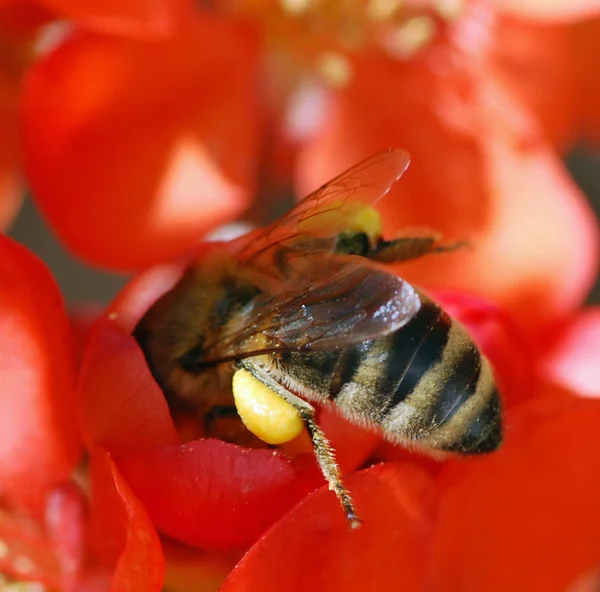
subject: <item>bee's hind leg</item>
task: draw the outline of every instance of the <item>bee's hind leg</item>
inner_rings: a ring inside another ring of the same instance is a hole
[[[359,527],[361,522],[356,513],[351,496],[343,483],[340,469],[336,459],[334,450],[329,440],[316,421],[315,416],[315,408],[309,403],[288,391],[276,382],[267,373],[263,373],[252,364],[241,364],[244,368],[265,385],[295,408],[306,427],[312,442],[316,458],[324,477],[328,483],[330,488],[337,496],[343,509],[350,528],[354,529]]]

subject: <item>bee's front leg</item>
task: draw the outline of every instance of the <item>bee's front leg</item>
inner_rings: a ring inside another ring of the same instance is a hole
[[[366,257],[382,263],[397,263],[412,260],[429,254],[449,252],[468,246],[467,242],[444,243],[440,242],[439,236],[434,234],[425,236],[412,236],[398,238],[390,241],[380,240],[376,246]]]

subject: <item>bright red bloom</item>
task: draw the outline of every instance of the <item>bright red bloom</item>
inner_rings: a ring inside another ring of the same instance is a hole
[[[240,214],[248,205],[255,186],[258,105],[250,86],[257,75],[255,34],[242,23],[194,18],[175,36],[165,39],[141,41],[89,34],[76,34],[39,61],[29,77],[23,104],[27,171],[39,204],[59,229],[62,240],[76,252],[102,264],[126,269],[141,267],[192,248],[200,236]],[[45,94],[43,105],[38,99]],[[203,92],[206,85],[212,93]]]
[[[39,517],[42,515],[46,496],[58,485],[68,479],[82,452],[78,426],[75,396],[75,374],[68,322],[61,297],[49,273],[40,261],[23,247],[7,238],[0,236],[0,352],[0,375],[2,379],[1,399],[2,439],[0,466],[0,479],[3,499]]]
[[[153,268],[136,278],[93,326],[82,360],[75,405],[73,363],[65,314],[51,279],[35,259],[7,240],[3,259],[7,312],[0,320],[10,338],[0,340],[12,398],[5,397],[7,443],[0,478],[10,514],[0,538],[22,544],[41,568],[31,579],[66,588],[71,582],[85,590],[161,590],[166,565],[168,585],[183,591],[209,584],[216,588],[239,557],[224,586],[224,591],[267,589],[365,590],[395,588],[438,591],[523,590],[564,591],[599,568],[599,445],[596,359],[600,357],[597,310],[576,313],[597,269],[597,226],[553,149],[569,145],[585,121],[592,120],[593,104],[578,97],[579,89],[596,87],[579,72],[569,51],[595,45],[591,32],[574,38],[576,25],[544,25],[518,17],[510,0],[499,7],[473,1],[456,15],[443,14],[443,5],[411,7],[415,14],[367,17],[364,8],[315,11],[311,3],[217,3],[221,14],[194,12],[179,20],[186,4],[138,3],[115,4],[47,0],[46,4],[77,21],[77,29],[40,60],[30,73],[23,102],[26,166],[36,198],[64,241],[80,255],[106,266],[133,269],[196,250],[197,237],[248,208],[256,183],[261,125],[264,143],[283,160],[290,151],[301,194],[368,154],[395,144],[411,151],[414,165],[381,206],[390,235],[405,227],[435,227],[450,240],[471,238],[473,248],[401,266],[401,275],[430,290],[453,316],[462,321],[493,365],[503,398],[506,443],[500,451],[482,458],[433,460],[397,447],[323,409],[318,419],[332,439],[364,523],[360,531],[348,532],[335,497],[327,490],[302,437],[274,452],[205,439],[198,421],[176,423],[130,332],[146,309],[181,277],[183,262]],[[80,408],[83,436],[89,456],[90,500],[68,482],[81,447],[73,409]],[[270,86],[261,96],[258,83],[263,57]]]
[[[390,146],[404,147],[413,155],[414,166],[395,192],[404,196],[384,205],[391,229],[429,225],[452,237],[471,240],[478,248],[436,264],[408,270],[409,277],[424,284],[463,289],[496,301],[515,315],[539,325],[578,306],[593,279],[597,258],[597,236],[585,203],[551,147],[569,145],[582,128],[580,58],[568,19],[592,13],[583,4],[547,8],[561,24],[550,25],[514,16],[514,6],[474,1],[463,3],[429,3],[319,7],[319,3],[216,2],[212,13],[195,10],[162,41],[79,32],[35,64],[23,102],[27,171],[38,202],[63,239],[78,254],[98,264],[118,268],[140,267],[192,249],[199,235],[246,210],[256,184],[261,142],[279,164],[290,154],[300,195],[367,155]],[[571,235],[570,245],[558,247],[554,236]],[[531,221],[542,208],[545,214],[532,229]]]
[[[39,582],[53,589],[95,592],[106,589],[111,581],[113,589],[144,592],[161,589],[164,575],[164,561],[158,537],[146,513],[106,454],[98,450],[93,456],[91,515],[92,527],[88,523],[88,502],[78,486],[72,482],[72,474],[81,458],[82,445],[75,392],[75,367],[68,319],[58,290],[45,266],[23,247],[5,237],[0,237],[0,356],[2,435],[0,449],[0,540],[2,548],[0,571],[17,581]],[[110,526],[111,538],[106,537],[106,526]],[[110,544],[110,554],[105,553],[107,540]]]
[[[99,446],[109,451],[136,494],[144,503],[154,522],[162,532],[190,544],[205,548],[245,548],[267,527],[322,481],[310,457],[291,461],[268,450],[249,450],[211,439],[181,443],[163,395],[151,376],[142,353],[129,333],[132,329],[131,300],[126,293],[107,315],[110,320],[97,323],[85,355],[79,388],[83,407],[84,428],[89,448]],[[147,278],[142,277],[127,291],[141,302],[147,299]],[[168,282],[174,280],[176,274],[159,274]],[[155,284],[162,292],[167,286]]]

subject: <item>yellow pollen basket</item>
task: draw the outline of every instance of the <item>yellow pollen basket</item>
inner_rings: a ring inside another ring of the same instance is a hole
[[[358,232],[365,233],[373,243],[382,236],[382,223],[380,214],[376,209],[363,203],[350,201],[345,203],[340,202],[337,208],[335,202],[327,204],[327,209],[304,221],[299,224],[299,231],[313,231]]]
[[[245,370],[241,369],[235,372],[232,381],[232,387],[235,404],[241,419],[249,431],[268,444],[281,444],[292,440],[302,432],[304,425],[295,408]]]

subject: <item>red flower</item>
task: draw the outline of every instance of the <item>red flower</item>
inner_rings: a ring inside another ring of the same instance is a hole
[[[94,592],[107,589],[110,581],[114,590],[147,591],[161,589],[164,572],[164,560],[157,535],[143,508],[134,496],[109,457],[100,450],[94,455],[92,476],[100,475],[88,513],[88,501],[71,476],[81,458],[82,448],[75,391],[75,369],[68,321],[60,295],[50,275],[41,262],[24,248],[5,237],[0,237],[0,357],[2,430],[0,452],[1,505],[0,510],[0,571],[14,580],[36,582],[53,589]]]
[[[415,162],[400,191],[403,201],[388,200],[389,228],[430,224],[449,235],[472,240],[479,248],[436,266],[416,267],[407,271],[409,279],[476,292],[539,326],[579,304],[593,279],[598,240],[584,201],[566,174],[551,145],[567,146],[582,127],[580,55],[568,19],[598,11],[593,2],[544,7],[558,23],[552,26],[514,16],[515,6],[472,1],[464,3],[366,4],[323,8],[318,3],[214,2],[214,12],[194,11],[162,39],[125,38],[120,34],[77,32],[40,60],[31,71],[23,103],[27,172],[38,202],[63,239],[76,253],[95,263],[116,268],[138,268],[192,249],[199,235],[247,210],[256,185],[260,155],[283,166],[291,152],[299,195],[369,154],[390,146],[405,147]],[[568,247],[559,249],[551,231],[573,237]],[[546,214],[533,230],[530,222],[542,208]]]
[[[24,189],[21,177],[19,152],[20,146],[17,117],[22,77],[31,58],[34,33],[47,18],[46,13],[25,0],[4,0],[0,5],[0,232],[8,227],[16,214],[20,205]]]
[[[2,570],[13,577],[68,590],[160,590],[166,584],[180,591],[223,584],[223,590],[391,589],[444,591],[519,590],[565,591],[599,568],[600,560],[598,459],[597,310],[577,311],[598,267],[597,226],[553,150],[569,145],[584,123],[597,121],[593,103],[579,91],[597,92],[596,83],[582,75],[569,52],[595,46],[586,23],[566,24],[555,6],[552,26],[518,16],[515,3],[470,2],[452,16],[443,5],[410,5],[407,13],[376,3],[340,11],[315,9],[312,3],[218,3],[219,13],[194,12],[186,2],[112,4],[47,0],[42,4],[73,20],[75,29],[31,68],[22,103],[25,164],[36,199],[65,242],[80,255],[105,266],[134,269],[198,250],[197,237],[249,208],[260,161],[293,158],[296,183],[302,194],[371,152],[396,144],[411,150],[414,165],[381,206],[389,234],[406,227],[435,227],[449,239],[471,239],[472,249],[401,266],[402,276],[434,292],[447,310],[464,323],[492,364],[504,398],[505,445],[483,458],[433,460],[399,448],[323,409],[319,419],[334,445],[364,522],[360,530],[349,532],[335,498],[324,485],[306,441],[301,438],[276,450],[250,449],[204,437],[199,420],[175,421],[130,332],[150,305],[181,278],[184,262],[155,267],[137,277],[92,327],[77,379],[67,320],[54,283],[38,260],[7,239],[1,240],[0,367],[3,385],[0,539],[19,552],[0,557]],[[72,477],[84,444],[89,456],[89,495]],[[586,16],[592,3],[581,2],[566,11]],[[35,568],[24,573],[16,559],[24,555]],[[262,95],[258,82],[261,71],[272,84]],[[533,60],[516,61],[524,46]],[[228,246],[202,243],[200,251]]]
[[[147,305],[176,282],[183,267],[175,265],[155,269],[135,279],[97,325],[87,354],[80,388],[84,403],[84,420],[89,446],[105,446],[161,533],[213,554],[197,564],[201,579],[213,572],[225,574],[228,554],[218,561],[213,551],[251,548],[224,584],[224,591],[267,589],[304,590],[310,580],[313,589],[386,589],[394,582],[406,589],[459,590],[563,590],[599,562],[596,528],[597,500],[600,489],[594,451],[599,442],[596,427],[600,406],[551,385],[548,371],[535,363],[535,354],[546,359],[536,341],[496,307],[474,298],[448,292],[435,294],[447,310],[463,322],[491,360],[504,396],[506,441],[501,450],[484,458],[436,462],[385,444],[331,414],[320,418],[348,473],[362,467],[368,458],[385,462],[346,477],[364,521],[360,531],[349,531],[336,499],[325,487],[306,497],[321,481],[315,473],[314,461],[296,448],[291,459],[262,450],[249,450],[212,440],[180,442],[161,393],[153,382],[141,354],[129,334]],[[174,567],[181,590],[191,581]],[[561,336],[552,349],[560,348]],[[207,571],[206,560],[215,568]]]
[[[173,28],[181,16],[178,6],[168,0],[126,0],[114,3],[91,0],[1,0],[0,8],[0,230],[7,228],[18,210],[24,191],[21,167],[21,140],[18,123],[18,111],[21,94],[22,77],[42,47],[47,44],[43,27],[66,16],[79,27],[127,35],[147,37],[164,35]]]
[[[187,543],[207,549],[243,548],[248,546],[272,523],[322,481],[315,466],[304,458],[292,461],[269,450],[251,450],[210,439],[181,443],[162,393],[150,375],[145,359],[130,333],[148,301],[148,289],[152,298],[174,280],[173,269],[164,269],[137,280],[107,314],[108,319],[98,323],[84,358],[80,387],[85,435],[90,450],[100,446],[109,452],[134,491],[147,508],[153,521],[162,532]],[[133,313],[132,304],[138,308]]]

